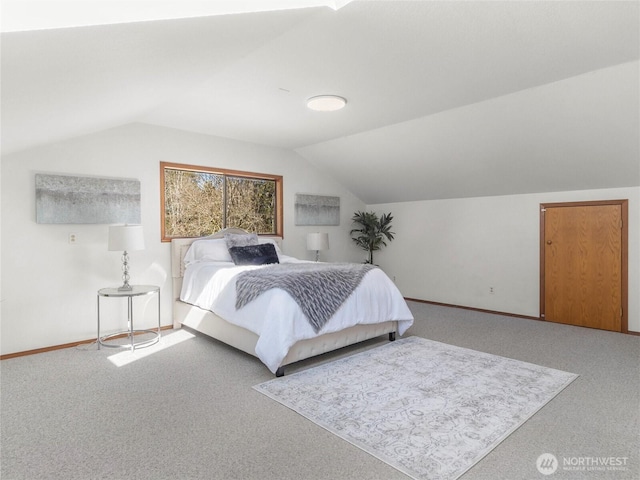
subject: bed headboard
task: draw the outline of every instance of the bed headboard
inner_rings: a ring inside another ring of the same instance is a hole
[[[192,238],[177,238],[171,240],[171,260],[173,299],[178,301],[182,287],[182,281],[184,274],[184,258],[191,244],[196,240],[224,238],[224,234],[245,234],[250,233],[245,230],[239,228],[230,227],[221,230],[209,236]],[[281,247],[281,237],[268,237],[273,238]]]

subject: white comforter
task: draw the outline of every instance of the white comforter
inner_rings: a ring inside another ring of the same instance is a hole
[[[315,333],[299,306],[288,293],[280,289],[271,289],[241,309],[236,310],[236,277],[240,272],[263,267],[259,266],[238,266],[225,262],[204,262],[191,264],[186,268],[180,300],[213,312],[228,321],[255,333],[259,336],[255,354],[274,374],[291,347],[297,341],[340,330],[359,324],[379,323],[391,320],[398,320],[398,332],[401,336],[413,324],[413,317],[405,301],[396,286],[381,269],[374,269],[367,273],[360,284],[335,314],[325,325],[319,334]],[[281,262],[302,262],[292,257],[281,256]]]

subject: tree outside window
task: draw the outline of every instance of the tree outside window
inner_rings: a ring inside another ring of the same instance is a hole
[[[282,176],[271,175],[161,162],[161,175],[162,241],[169,241],[173,238],[198,237],[208,235],[227,227],[236,227],[260,234],[282,235]]]

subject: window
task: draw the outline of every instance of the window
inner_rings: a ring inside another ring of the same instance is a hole
[[[282,180],[281,176],[160,162],[160,177],[162,233],[162,241],[169,241],[173,238],[196,237],[208,235],[227,227],[236,227],[260,234],[282,235]]]

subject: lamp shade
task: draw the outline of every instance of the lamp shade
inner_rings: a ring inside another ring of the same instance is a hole
[[[310,250],[320,251],[321,250],[329,250],[329,242],[328,233],[322,233],[317,232],[313,233],[307,233],[307,249]]]
[[[145,249],[144,242],[143,226],[139,225],[124,225],[122,226],[110,226],[109,229],[108,250],[113,251],[128,251],[141,250]]]

